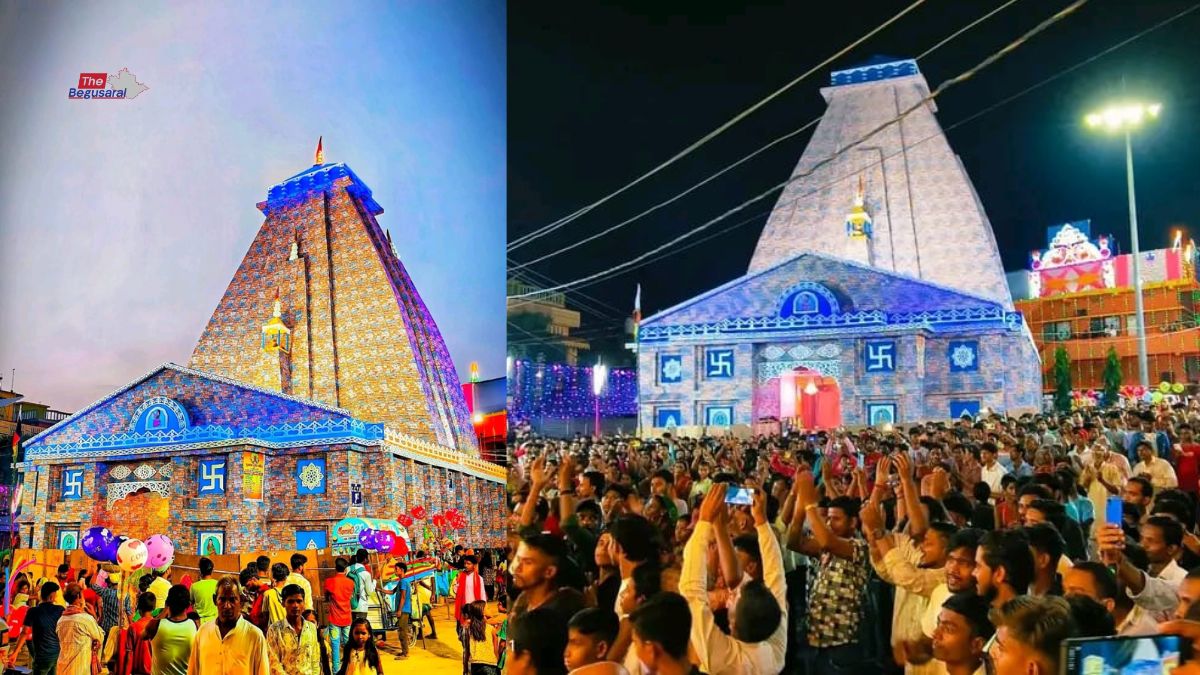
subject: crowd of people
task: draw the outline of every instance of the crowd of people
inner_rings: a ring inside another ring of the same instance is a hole
[[[308,558],[302,554],[292,555],[289,565],[261,556],[237,575],[216,575],[212,559],[200,558],[199,569],[174,583],[172,567],[137,572],[122,585],[122,575],[114,566],[92,572],[60,565],[54,579],[39,578],[35,583],[24,573],[14,574],[10,609],[1,628],[6,637],[5,666],[40,675],[380,675],[383,671],[367,610],[370,597],[378,591],[398,595],[404,563],[398,561],[382,580],[373,578],[366,551],[359,549],[352,561],[338,557],[335,573],[324,581],[325,627],[318,629],[312,585],[305,575]]]
[[[1080,410],[1069,414],[988,415],[943,423],[751,437],[547,439],[519,427],[511,437],[511,506],[507,673],[770,675],[783,672],[816,675],[847,673],[1058,674],[1066,639],[1174,634],[1187,646],[1200,635],[1200,537],[1197,528],[1200,398],[1187,398],[1180,404]],[[1185,662],[1175,673],[1200,672],[1200,665]]]

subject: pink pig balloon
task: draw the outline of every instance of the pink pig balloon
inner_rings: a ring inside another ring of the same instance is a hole
[[[144,542],[147,550],[147,559],[145,565],[152,569],[159,569],[167,566],[173,561],[174,553],[174,548],[173,543],[170,538],[164,535],[158,534],[150,537]]]

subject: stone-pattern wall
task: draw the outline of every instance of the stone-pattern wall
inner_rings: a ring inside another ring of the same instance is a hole
[[[900,121],[872,134],[865,142],[815,170],[815,166],[919,102],[930,91],[923,76],[918,75],[822,89],[829,105],[765,226],[749,268],[751,272],[765,270],[806,250],[844,258],[850,253],[844,224],[861,176],[865,182],[866,208],[873,220],[874,265],[986,297],[1011,309],[1012,303],[992,229],[971,182],[936,120],[934,104],[925,104]]]
[[[783,353],[803,345],[814,351],[834,346],[838,365],[843,425],[866,425],[867,403],[896,403],[899,422],[949,419],[951,401],[978,400],[981,406],[1014,414],[1040,408],[1040,385],[1037,356],[1026,334],[1019,332],[965,333],[924,337],[924,376],[918,365],[918,333],[908,332],[842,339],[784,340],[766,343],[693,343],[639,346],[640,406],[641,424],[644,429],[654,429],[658,407],[678,407],[682,415],[681,426],[703,426],[706,405],[734,403],[734,425],[750,425],[762,417],[779,416],[779,377],[758,384],[757,370],[769,359],[763,353],[768,345]],[[714,347],[735,349],[735,378],[731,380],[706,380],[701,373],[703,350]],[[896,371],[889,373],[866,372],[864,349],[867,339],[896,341]],[[950,342],[964,339],[978,341],[979,359],[977,372],[951,372],[949,353]],[[664,384],[658,383],[658,356],[663,353],[683,355],[683,371],[680,383]]]
[[[290,206],[270,211],[198,342],[190,362],[193,367],[248,381],[256,380],[261,328],[271,315],[276,292],[280,297],[285,322],[294,333],[290,362],[291,381],[284,389],[350,410],[356,418],[372,422],[386,422],[405,434],[477,455],[478,446],[453,365],[433,321],[399,261],[393,257],[375,220],[347,190],[353,179],[346,177]],[[298,244],[298,260],[289,260],[293,242]]]
[[[455,540],[474,545],[503,545],[503,522],[489,515],[503,510],[503,486],[476,477],[379,452],[377,448],[346,444],[278,450],[266,459],[262,503],[243,499],[243,458],[246,453],[264,453],[261,447],[235,446],[100,462],[67,462],[40,465],[26,472],[21,523],[22,542],[35,547],[55,547],[59,529],[78,530],[101,524],[121,534],[142,539],[157,532],[170,536],[180,551],[196,552],[200,530],[224,531],[227,552],[293,549],[298,530],[330,529],[342,517],[361,516],[393,519],[421,503],[431,514],[455,507],[470,517],[469,530],[453,533]],[[118,465],[164,464],[171,467],[169,497],[143,492],[107,504],[108,486],[118,481],[110,473]],[[298,495],[296,464],[300,459],[322,457],[326,460],[325,494]],[[226,458],[225,495],[198,496],[200,459]],[[81,499],[62,500],[62,477],[65,469],[84,469]],[[363,484],[363,507],[351,507],[350,482]],[[410,529],[416,545],[421,545],[422,521]],[[448,481],[453,480],[454,492],[447,490]]]

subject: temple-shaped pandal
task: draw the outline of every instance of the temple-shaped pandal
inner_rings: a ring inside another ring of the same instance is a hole
[[[747,274],[700,296],[646,318],[638,329],[640,427],[647,430],[675,426],[696,430],[769,428],[779,425],[810,429],[956,418],[985,408],[1013,413],[1040,408],[1040,362],[1024,320],[1014,309],[991,227],[968,175],[939,127],[927,83],[913,60],[877,57],[864,65],[832,73],[830,85],[820,91],[829,105],[760,235]],[[913,106],[917,109],[898,121],[888,123]]]
[[[376,217],[384,212],[365,183],[344,163],[325,163],[321,138],[313,166],[270,188],[259,208],[264,221],[200,337],[187,366],[164,364],[27,442],[21,539],[25,547],[53,547],[77,541],[80,529],[102,524],[136,537],[167,533],[180,551],[208,553],[333,547],[349,535],[336,527],[344,518],[392,518],[418,505],[433,513],[454,507],[467,516],[471,528],[458,536],[474,544],[495,544],[503,538],[504,468],[482,461],[456,372],[439,330]],[[414,547],[425,544],[421,527],[409,535]]]

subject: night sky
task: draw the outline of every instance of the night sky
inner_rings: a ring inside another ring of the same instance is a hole
[[[632,180],[878,25],[911,2],[842,3],[761,3],[753,9],[719,9],[739,3],[627,2],[589,8],[580,3],[522,2],[509,6],[509,48],[509,241],[578,209]],[[1091,219],[1093,233],[1115,233],[1122,251],[1128,248],[1128,212],[1122,140],[1086,130],[1083,114],[1122,93],[1163,103],[1163,116],[1134,138],[1141,248],[1167,247],[1171,228],[1182,226],[1200,238],[1200,72],[1195,49],[1200,9],[1082,68],[947,133],[951,146],[961,157],[989,216],[1008,272],[1026,267],[1029,251],[1045,247],[1046,227],[1069,220]],[[515,261],[526,261],[606,228],[672,196],[769,141],[821,115],[825,105],[817,89],[828,84],[829,71],[855,66],[878,53],[910,59],[1002,3],[930,0],[892,26],[664,172],[552,234],[510,253]],[[943,129],[1198,3],[1193,1],[1093,0],[1013,53],[937,99],[938,117]],[[570,295],[572,302],[586,309],[583,337],[605,337],[621,331],[617,319],[631,310],[636,284],[641,283],[646,317],[743,274],[776,194],[697,236],[693,241],[755,216],[742,226],[679,253]],[[556,282],[570,281],[634,257],[710,219],[789,176],[811,135],[809,130],[683,199],[609,236],[532,267]],[[918,63],[931,88],[973,65],[1069,3],[1021,0]]]

